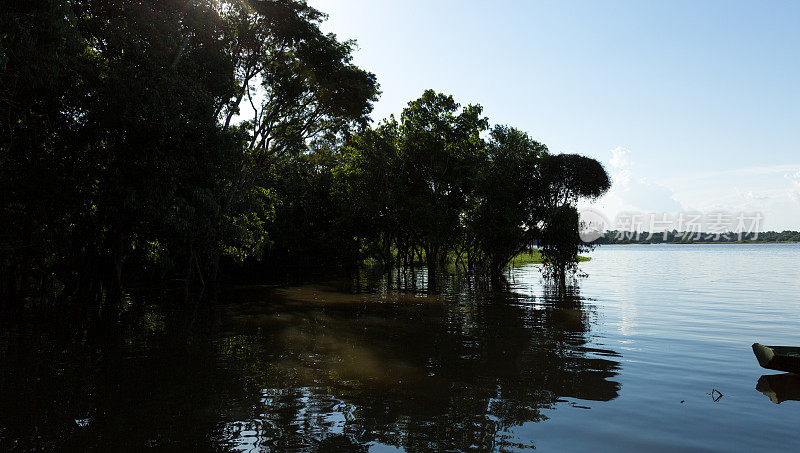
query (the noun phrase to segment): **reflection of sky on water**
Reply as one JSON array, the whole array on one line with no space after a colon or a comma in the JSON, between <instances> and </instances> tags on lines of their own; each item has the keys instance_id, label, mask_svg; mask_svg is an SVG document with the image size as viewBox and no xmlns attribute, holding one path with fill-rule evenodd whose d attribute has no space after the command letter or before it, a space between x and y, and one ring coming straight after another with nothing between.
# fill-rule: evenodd
<instances>
[{"instance_id":1,"label":"reflection of sky on water","mask_svg":"<svg viewBox=\"0 0 800 453\"><path fill-rule=\"evenodd\" d=\"M598 248L582 267L589 275L577 289L560 294L542 285L535 266L514 269L510 275L511 292L486 292L482 281L442 278L439 293L427 291L424 271L388 278L364 273L351 279L285 287L246 287L227 290L217 307L186 309L134 295L122 335L89 344L79 329L62 322L29 332L1 332L0 346L0 447L115 450L154 447L167 449L304 450L370 447L375 450L500 449L584 450L601 446L616 450L763 450L762 438L771 438L770 448L791 450L800 443L795 424L800 414L793 381L762 374L748 346L754 341L800 345L800 248L796 246L627 246ZM711 389L717 389L725 395L715 401Z\"/></svg>"}]
</instances>

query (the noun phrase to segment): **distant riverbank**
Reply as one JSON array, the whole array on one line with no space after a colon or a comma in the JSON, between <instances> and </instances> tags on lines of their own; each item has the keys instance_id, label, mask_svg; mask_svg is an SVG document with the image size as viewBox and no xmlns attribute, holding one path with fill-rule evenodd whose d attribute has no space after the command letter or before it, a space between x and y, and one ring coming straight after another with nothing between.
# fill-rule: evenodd
<instances>
[{"instance_id":1,"label":"distant riverbank","mask_svg":"<svg viewBox=\"0 0 800 453\"><path fill-rule=\"evenodd\" d=\"M598 245L648 244L764 244L787 243L800 243L800 231L786 230L780 232L772 231L753 233L740 233L731 231L723 233L700 233L691 231L685 232L674 231L668 232L658 232L654 233L646 232L610 230L606 231L604 235L592 243Z\"/></svg>"}]
</instances>

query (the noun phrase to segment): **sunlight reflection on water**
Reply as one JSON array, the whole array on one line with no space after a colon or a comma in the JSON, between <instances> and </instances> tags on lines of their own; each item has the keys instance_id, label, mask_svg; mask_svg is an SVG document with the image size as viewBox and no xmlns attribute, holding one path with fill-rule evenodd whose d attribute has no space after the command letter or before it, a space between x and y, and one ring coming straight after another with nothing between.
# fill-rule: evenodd
<instances>
[{"instance_id":1,"label":"sunlight reflection on water","mask_svg":"<svg viewBox=\"0 0 800 453\"><path fill-rule=\"evenodd\" d=\"M534 265L514 269L509 273L510 292L487 292L482 282L455 276L443 278L436 292L428 291L425 271L388 278L366 272L354 278L287 287L257 286L229 289L215 307L195 311L159 303L146 304L138 321L114 345L96 349L64 342L53 333L6 333L0 340L4 360L0 366L0 448L134 449L142 447L252 451L315 450L514 450L532 447L548 450L734 450L797 449L799 441L800 402L794 401L796 381L759 368L750 350L751 342L800 345L800 245L677 245L673 246L605 246L592 252L592 261L580 265L590 276L564 294L544 286Z\"/></svg>"}]
</instances>

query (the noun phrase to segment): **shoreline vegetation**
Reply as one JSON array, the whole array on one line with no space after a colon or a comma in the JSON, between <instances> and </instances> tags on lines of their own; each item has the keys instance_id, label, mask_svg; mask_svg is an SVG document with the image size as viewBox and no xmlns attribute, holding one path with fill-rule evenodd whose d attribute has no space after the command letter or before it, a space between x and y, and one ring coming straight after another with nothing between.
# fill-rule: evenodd
<instances>
[{"instance_id":1,"label":"shoreline vegetation","mask_svg":"<svg viewBox=\"0 0 800 453\"><path fill-rule=\"evenodd\" d=\"M738 245L783 244L798 244L800 241L702 241L680 242L662 242L644 241L642 242L620 242L596 244L597 246L606 245L716 245L714 244L723 245Z\"/></svg>"},{"instance_id":2,"label":"shoreline vegetation","mask_svg":"<svg viewBox=\"0 0 800 453\"><path fill-rule=\"evenodd\" d=\"M524 252L514 257L509 264L510 267L519 267L530 264L542 264L545 262L544 258L541 253L537 250L531 250L533 251ZM576 258L578 262L583 262L590 261L592 257L580 255Z\"/></svg>"},{"instance_id":3,"label":"shoreline vegetation","mask_svg":"<svg viewBox=\"0 0 800 453\"><path fill-rule=\"evenodd\" d=\"M468 272L487 275L500 284L509 263L541 262L544 277L562 283L577 272L578 255L594 247L580 241L578 203L596 199L609 190L611 181L600 161L580 155L551 153L546 145L513 126L491 124L479 103L461 104L448 94L427 90L395 116L381 119L370 116L381 91L376 75L352 62L356 44L321 31L326 15L300 0L192 2L169 0L123 0L116 2L12 2L0 17L0 106L4 119L0 127L0 309L13 311L37 301L42 305L86 307L108 319L118 318L125 289L150 285L157 288L181 281L187 299L214 300L218 282L235 283L244 275L266 280L286 269L355 268L366 260L380 264L387 272L424 262L431 283L450 260ZM521 254L535 246L539 255Z\"/></svg>"},{"instance_id":4,"label":"shoreline vegetation","mask_svg":"<svg viewBox=\"0 0 800 453\"><path fill-rule=\"evenodd\" d=\"M538 249L532 249L516 255L508 262L506 268L511 268L518 267L530 264L546 264L546 259ZM447 266L454 267L458 266L459 262L459 256L452 254L448 254L447 259ZM379 261L373 258L369 258L364 260L362 264L366 266L376 266L381 265ZM577 258L577 262L583 262L590 261L591 257L579 255ZM421 266L419 267L425 266L426 261L423 259L414 262L414 265Z\"/></svg>"},{"instance_id":5,"label":"shoreline vegetation","mask_svg":"<svg viewBox=\"0 0 800 453\"><path fill-rule=\"evenodd\" d=\"M606 231L602 237L591 243L595 245L661 244L750 244L783 243L800 243L800 232L796 231L786 230L780 232L770 231L755 233L744 233L740 236L735 232L729 232L716 234L678 231L667 232L666 239L663 232L654 233L644 232L634 233L616 230Z\"/></svg>"}]
</instances>

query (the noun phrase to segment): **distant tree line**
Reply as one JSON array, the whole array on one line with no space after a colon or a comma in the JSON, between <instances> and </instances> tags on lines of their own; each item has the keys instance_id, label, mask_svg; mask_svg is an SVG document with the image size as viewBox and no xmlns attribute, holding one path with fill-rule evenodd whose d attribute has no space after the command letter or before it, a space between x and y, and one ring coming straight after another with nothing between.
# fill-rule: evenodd
<instances>
[{"instance_id":1,"label":"distant tree line","mask_svg":"<svg viewBox=\"0 0 800 453\"><path fill-rule=\"evenodd\" d=\"M800 232L787 230L779 232L774 231L741 233L731 232L717 234L689 232L680 232L676 230L666 232L666 238L664 232L653 233L643 232L637 234L621 231L606 231L604 235L592 243L599 245L603 244L670 243L706 243L710 242L731 243L768 243L791 242L800 242Z\"/></svg>"},{"instance_id":2,"label":"distant tree line","mask_svg":"<svg viewBox=\"0 0 800 453\"><path fill-rule=\"evenodd\" d=\"M432 276L450 259L471 270L496 276L513 256L536 244L542 251L551 274L562 279L574 266L579 252L587 247L578 237L577 200L598 197L610 187L608 176L598 161L576 155L554 155L523 132L507 126L490 127L479 105L459 106L452 97L428 90L399 115L370 128L369 116L380 91L375 76L351 63L355 44L319 30L325 16L302 1L87 0L83 1L11 0L0 13L0 298L8 305L35 297L114 304L127 283L175 280L196 288L246 272L262 274L278 266L348 266L370 257L388 268L425 262Z\"/></svg>"}]
</instances>

